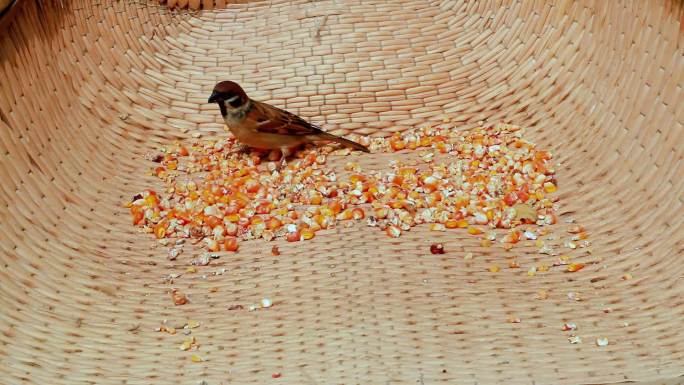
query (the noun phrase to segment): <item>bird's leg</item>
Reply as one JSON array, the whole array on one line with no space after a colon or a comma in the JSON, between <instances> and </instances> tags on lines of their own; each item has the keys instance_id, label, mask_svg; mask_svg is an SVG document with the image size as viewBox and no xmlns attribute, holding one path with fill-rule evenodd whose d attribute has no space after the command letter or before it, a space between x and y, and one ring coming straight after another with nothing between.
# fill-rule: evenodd
<instances>
[{"instance_id":1,"label":"bird's leg","mask_svg":"<svg viewBox=\"0 0 684 385\"><path fill-rule=\"evenodd\" d=\"M288 147L282 147L281 150L281 160L279 169L283 169L286 168L287 164L287 159L291 154L290 148Z\"/></svg>"}]
</instances>

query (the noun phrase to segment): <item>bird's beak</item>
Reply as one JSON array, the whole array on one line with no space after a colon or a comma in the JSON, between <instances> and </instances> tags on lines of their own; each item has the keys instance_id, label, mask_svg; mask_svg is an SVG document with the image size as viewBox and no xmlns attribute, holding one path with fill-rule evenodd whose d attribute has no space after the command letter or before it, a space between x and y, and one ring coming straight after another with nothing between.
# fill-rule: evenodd
<instances>
[{"instance_id":1,"label":"bird's beak","mask_svg":"<svg viewBox=\"0 0 684 385\"><path fill-rule=\"evenodd\" d=\"M213 103L218 101L219 97L219 94L215 91L214 90L208 100L209 103Z\"/></svg>"}]
</instances>

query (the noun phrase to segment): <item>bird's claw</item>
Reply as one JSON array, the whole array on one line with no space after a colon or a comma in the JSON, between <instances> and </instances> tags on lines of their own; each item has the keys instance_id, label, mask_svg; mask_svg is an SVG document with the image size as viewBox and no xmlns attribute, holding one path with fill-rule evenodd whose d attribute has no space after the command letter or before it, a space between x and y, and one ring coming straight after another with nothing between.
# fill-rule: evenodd
<instances>
[{"instance_id":1,"label":"bird's claw","mask_svg":"<svg viewBox=\"0 0 684 385\"><path fill-rule=\"evenodd\" d=\"M280 171L284 170L287 166L287 161L285 157L283 156L278 164L277 169L279 171Z\"/></svg>"},{"instance_id":2,"label":"bird's claw","mask_svg":"<svg viewBox=\"0 0 684 385\"><path fill-rule=\"evenodd\" d=\"M249 147L245 145L241 144L238 144L236 148L233 149L230 153L230 154L234 154L238 155L247 154L249 149Z\"/></svg>"}]
</instances>

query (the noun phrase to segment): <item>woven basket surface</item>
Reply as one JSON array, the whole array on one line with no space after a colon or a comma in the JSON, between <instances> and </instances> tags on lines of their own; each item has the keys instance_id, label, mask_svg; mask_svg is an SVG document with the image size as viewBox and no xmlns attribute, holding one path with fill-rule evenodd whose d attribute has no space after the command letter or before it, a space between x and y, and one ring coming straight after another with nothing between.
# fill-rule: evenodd
<instances>
[{"instance_id":1,"label":"woven basket surface","mask_svg":"<svg viewBox=\"0 0 684 385\"><path fill-rule=\"evenodd\" d=\"M681 1L545 1L369 0L243 2L200 12L174 11L154 3L73 0L68 2L26 2L0 38L0 384L358 384L526 384L677 383L684 375L684 60ZM170 285L162 277L186 270L190 255L171 262L149 234L138 233L121 203L140 190L160 184L148 174L144 154L199 132L205 138L226 136L217 108L205 102L215 82L229 78L242 84L250 95L320 123L328 132L383 136L450 116L459 128L505 122L527 127L525 136L556 155L562 217L571 216L588 229L599 263L574 274L550 273L532 277L506 270L494 275L486 269L506 258L462 231L432 232L421 226L396 239L362 225L328 231L305 243L246 241L237 254L224 256L193 276L183 276ZM178 347L185 336L156 332L164 319L173 326L194 318L203 324L193 331L205 362L194 362ZM257 302L266 295L275 302L267 311L230 311L229 307ZM572 344L560 329L564 322L576 322L584 343ZM353 156L368 167L385 168L390 155ZM534 246L513 249L522 265L541 258ZM173 306L168 293L173 286L190 295L189 305ZM449 252L432 256L426 247L439 240ZM597 347L594 339L606 336L610 345ZM569 292L581 293L583 301L568 300ZM535 299L540 290L548 290L548 300ZM277 258L269 252L274 243L282 250ZM226 275L208 274L223 267ZM522 322L506 322L513 315Z\"/></svg>"}]
</instances>

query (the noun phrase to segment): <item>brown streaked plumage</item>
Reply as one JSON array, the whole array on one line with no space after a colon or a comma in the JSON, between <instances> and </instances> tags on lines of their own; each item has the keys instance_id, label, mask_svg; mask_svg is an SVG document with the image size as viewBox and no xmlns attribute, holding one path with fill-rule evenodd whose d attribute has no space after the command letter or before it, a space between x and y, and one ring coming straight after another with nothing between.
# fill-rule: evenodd
<instances>
[{"instance_id":1,"label":"brown streaked plumage","mask_svg":"<svg viewBox=\"0 0 684 385\"><path fill-rule=\"evenodd\" d=\"M370 152L367 147L347 139L324 132L321 128L308 122L296 115L268 104L250 99L244 91L237 83L230 81L223 81L216 84L208 102L218 104L224 121L238 141L247 146L262 149L281 149L283 153L283 162L291 148L307 143L319 141L333 141L359 151Z\"/></svg>"}]
</instances>

